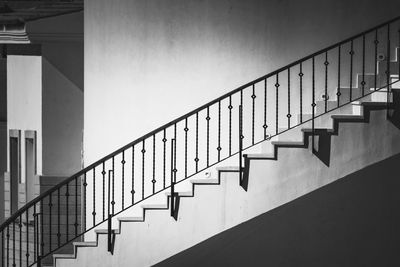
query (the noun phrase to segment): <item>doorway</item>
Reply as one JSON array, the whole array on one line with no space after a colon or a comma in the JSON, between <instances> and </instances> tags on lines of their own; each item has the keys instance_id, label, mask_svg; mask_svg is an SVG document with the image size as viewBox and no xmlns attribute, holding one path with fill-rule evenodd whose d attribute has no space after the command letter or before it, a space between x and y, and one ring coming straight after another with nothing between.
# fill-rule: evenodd
<instances>
[{"instance_id":1,"label":"doorway","mask_svg":"<svg viewBox=\"0 0 400 267\"><path fill-rule=\"evenodd\" d=\"M20 168L21 170L20 153L20 130L10 130L10 137L9 141L10 149L10 209L11 215L15 213L18 209L18 187L21 181Z\"/></svg>"},{"instance_id":2,"label":"doorway","mask_svg":"<svg viewBox=\"0 0 400 267\"><path fill-rule=\"evenodd\" d=\"M25 165L26 197L26 201L27 203L35 198L35 187L37 183L36 178L37 169L36 168L37 164L36 163L37 159L36 154L36 131L25 131Z\"/></svg>"}]
</instances>

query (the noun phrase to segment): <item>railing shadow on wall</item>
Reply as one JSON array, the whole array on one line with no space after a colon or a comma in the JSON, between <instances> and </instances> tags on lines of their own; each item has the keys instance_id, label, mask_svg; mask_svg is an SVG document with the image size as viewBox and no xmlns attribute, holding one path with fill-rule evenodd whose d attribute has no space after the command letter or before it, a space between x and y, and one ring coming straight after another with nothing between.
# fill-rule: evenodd
<instances>
[{"instance_id":1,"label":"railing shadow on wall","mask_svg":"<svg viewBox=\"0 0 400 267\"><path fill-rule=\"evenodd\" d=\"M246 84L168 123L132 142L85 168L33 200L15 213L0 227L2 242L2 266L31 266L35 264L41 265L53 253L74 240L81 239L84 234L107 221L111 240L112 218L118 214L160 192L171 188L173 197L175 184L185 180L229 158L238 155L240 170L242 170L242 151L261 143L300 125L309 123L314 131L316 118L334 110L348 106L354 101L365 98L378 91L386 95L388 106L391 98L391 85L400 72L398 63L400 40L400 16L299 60Z\"/></svg>"}]
</instances>

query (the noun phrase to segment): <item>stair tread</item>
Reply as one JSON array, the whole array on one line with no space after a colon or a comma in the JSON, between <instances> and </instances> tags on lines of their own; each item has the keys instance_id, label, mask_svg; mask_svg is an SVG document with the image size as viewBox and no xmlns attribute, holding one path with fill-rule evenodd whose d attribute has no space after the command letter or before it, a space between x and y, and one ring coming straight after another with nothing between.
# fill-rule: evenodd
<instances>
[{"instance_id":1,"label":"stair tread","mask_svg":"<svg viewBox=\"0 0 400 267\"><path fill-rule=\"evenodd\" d=\"M328 132L332 132L335 130L331 128L314 128L314 130L311 128L302 128L301 131L304 132L308 133L311 132L315 131L316 132L322 131L326 132L324 131Z\"/></svg>"},{"instance_id":2,"label":"stair tread","mask_svg":"<svg viewBox=\"0 0 400 267\"><path fill-rule=\"evenodd\" d=\"M108 229L99 229L95 230L95 233L100 234L108 234ZM119 229L113 229L111 230L115 232L113 233L119 234Z\"/></svg>"},{"instance_id":3,"label":"stair tread","mask_svg":"<svg viewBox=\"0 0 400 267\"><path fill-rule=\"evenodd\" d=\"M97 246L97 242L95 241L81 241L79 242L73 242L74 247L75 246L84 247L90 247Z\"/></svg>"},{"instance_id":4,"label":"stair tread","mask_svg":"<svg viewBox=\"0 0 400 267\"><path fill-rule=\"evenodd\" d=\"M245 154L243 155L247 157L248 158L252 159L255 158L253 159L266 158L273 158L275 157L274 153L258 153L256 154Z\"/></svg>"},{"instance_id":5,"label":"stair tread","mask_svg":"<svg viewBox=\"0 0 400 267\"><path fill-rule=\"evenodd\" d=\"M284 145L282 146L303 146L304 144L304 142L302 141L275 141L271 142L272 144L276 146L276 145L280 146Z\"/></svg>"},{"instance_id":6,"label":"stair tread","mask_svg":"<svg viewBox=\"0 0 400 267\"><path fill-rule=\"evenodd\" d=\"M75 259L75 255L73 254L53 254L53 258L62 258L71 259Z\"/></svg>"},{"instance_id":7,"label":"stair tread","mask_svg":"<svg viewBox=\"0 0 400 267\"><path fill-rule=\"evenodd\" d=\"M159 203L155 204L142 204L141 207L145 209L161 209L168 208L168 204L166 203Z\"/></svg>"},{"instance_id":8,"label":"stair tread","mask_svg":"<svg viewBox=\"0 0 400 267\"><path fill-rule=\"evenodd\" d=\"M193 195L192 191L183 191L181 192L174 192L176 193L180 196L191 196ZM171 195L171 191L168 191L164 193L168 196L169 196Z\"/></svg>"},{"instance_id":9,"label":"stair tread","mask_svg":"<svg viewBox=\"0 0 400 267\"><path fill-rule=\"evenodd\" d=\"M206 179L194 179L190 180L191 183L196 184L217 184L219 182L218 179L208 178Z\"/></svg>"},{"instance_id":10,"label":"stair tread","mask_svg":"<svg viewBox=\"0 0 400 267\"><path fill-rule=\"evenodd\" d=\"M143 219L143 216L134 216L130 217L119 217L118 219L119 221L128 222L132 222L143 221L144 217Z\"/></svg>"},{"instance_id":11,"label":"stair tread","mask_svg":"<svg viewBox=\"0 0 400 267\"><path fill-rule=\"evenodd\" d=\"M225 166L221 167L217 167L217 169L216 167L217 171L239 171L239 167L237 166Z\"/></svg>"},{"instance_id":12,"label":"stair tread","mask_svg":"<svg viewBox=\"0 0 400 267\"><path fill-rule=\"evenodd\" d=\"M331 117L334 119L364 119L364 116L362 115L351 115L342 114L338 115L332 115Z\"/></svg>"}]
</instances>

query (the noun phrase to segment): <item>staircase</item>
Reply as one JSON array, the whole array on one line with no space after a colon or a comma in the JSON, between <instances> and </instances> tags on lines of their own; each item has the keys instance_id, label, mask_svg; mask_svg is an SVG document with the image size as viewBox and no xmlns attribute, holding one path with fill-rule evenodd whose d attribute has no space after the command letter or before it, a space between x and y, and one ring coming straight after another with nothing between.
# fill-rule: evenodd
<instances>
[{"instance_id":1,"label":"staircase","mask_svg":"<svg viewBox=\"0 0 400 267\"><path fill-rule=\"evenodd\" d=\"M400 152L400 123L399 40L400 18L396 18L288 65L247 84L157 129L98 161L44 193L21 209L1 226L3 266L29 266L51 264L47 259L52 255L54 266L149 266L161 261L212 236L378 161ZM377 137L380 143L374 146L368 144ZM44 228L45 224L55 235L55 239ZM21 243L24 235L32 241ZM63 213L56 203L63 203Z\"/></svg>"}]
</instances>

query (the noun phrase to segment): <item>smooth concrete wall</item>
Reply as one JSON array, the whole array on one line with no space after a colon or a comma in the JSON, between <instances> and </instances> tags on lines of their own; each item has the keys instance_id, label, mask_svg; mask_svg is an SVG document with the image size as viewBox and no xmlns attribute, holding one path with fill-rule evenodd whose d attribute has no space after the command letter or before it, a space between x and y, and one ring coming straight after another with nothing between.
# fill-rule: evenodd
<instances>
[{"instance_id":1,"label":"smooth concrete wall","mask_svg":"<svg viewBox=\"0 0 400 267\"><path fill-rule=\"evenodd\" d=\"M24 162L25 158L25 139L24 130L36 131L37 143L37 173L42 174L42 56L13 56L9 55L7 59L7 114L8 118L7 125L7 129L21 130L21 182L25 184L25 166ZM9 158L8 165L9 167Z\"/></svg>"},{"instance_id":2,"label":"smooth concrete wall","mask_svg":"<svg viewBox=\"0 0 400 267\"><path fill-rule=\"evenodd\" d=\"M7 63L6 59L1 58L0 61L0 224L4 219L4 174L7 170L7 67L6 69Z\"/></svg>"},{"instance_id":3,"label":"smooth concrete wall","mask_svg":"<svg viewBox=\"0 0 400 267\"><path fill-rule=\"evenodd\" d=\"M85 4L85 124L84 142L85 164L87 165L140 136L230 90L304 56L398 15L399 1L346 1L342 0L274 1L252 0L248 1L228 0L219 1L179 0L165 1L149 0L120 0L111 2L106 0L87 0Z\"/></svg>"}]
</instances>

